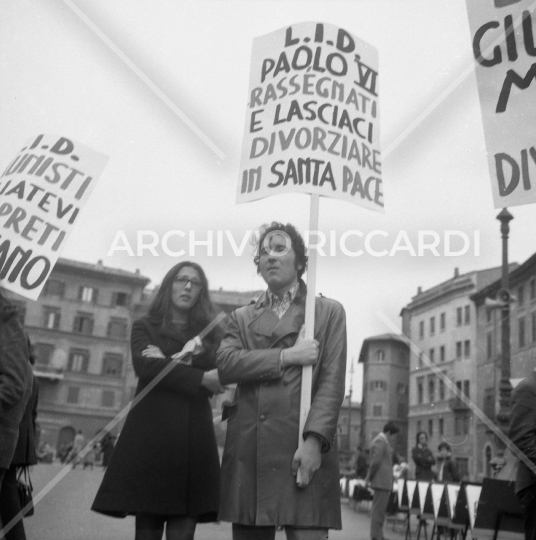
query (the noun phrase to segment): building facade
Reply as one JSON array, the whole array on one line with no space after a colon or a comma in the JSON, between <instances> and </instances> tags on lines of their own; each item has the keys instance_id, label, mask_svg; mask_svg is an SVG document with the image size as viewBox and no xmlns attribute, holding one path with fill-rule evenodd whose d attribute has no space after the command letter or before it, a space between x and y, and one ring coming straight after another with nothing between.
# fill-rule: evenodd
<instances>
[{"instance_id":1,"label":"building facade","mask_svg":"<svg viewBox=\"0 0 536 540\"><path fill-rule=\"evenodd\" d=\"M127 367L130 363L129 331L134 314L140 304L143 290L149 281L138 272L133 273L106 267L101 262L91 264L59 258L38 300L30 301L13 294L8 295L19 307L24 317L26 329L31 340L36 360L34 371L39 381L38 421L40 428L40 440L59 450L73 441L76 431L81 430L86 438L91 438L108 426L107 430L116 433L122 423L115 420L129 401L130 394L125 383Z\"/></svg>"},{"instance_id":2,"label":"building facade","mask_svg":"<svg viewBox=\"0 0 536 540\"><path fill-rule=\"evenodd\" d=\"M501 336L502 310L498 307L486 306L486 299L494 300L502 283L498 280L476 293L472 298L476 307L477 319L478 346L476 353L477 375L478 381L476 403L486 417L477 419L476 430L477 437L476 452L477 469L476 474L477 480L492 476L491 462L497 456L497 442L495 436L489 427L489 423L495 424L496 415L499 410L499 383L501 379ZM509 273L509 288L514 298L510 305L511 382L513 387L536 367L536 254Z\"/></svg>"},{"instance_id":3,"label":"building facade","mask_svg":"<svg viewBox=\"0 0 536 540\"><path fill-rule=\"evenodd\" d=\"M476 354L478 339L475 307L469 296L492 283L500 276L500 267L460 275L456 268L452 278L426 291L419 289L417 294L402 311L403 327L412 344L412 352L410 358L409 381L408 440L407 455L411 457L411 450L416 444L416 434L424 430L429 436L429 448L436 454L439 442L445 441L452 445L454 458L462 477L473 479L477 477L476 434L476 416L470 406L476 399L477 374L476 365ZM410 478L414 473L414 464L410 458Z\"/></svg>"},{"instance_id":4,"label":"building facade","mask_svg":"<svg viewBox=\"0 0 536 540\"><path fill-rule=\"evenodd\" d=\"M409 349L407 340L403 335L389 334L385 334L364 339L358 362L363 363L363 398L361 410L361 431L360 444L364 450L369 449L372 439L381 432L385 424L390 421L394 422L400 429L397 441L396 452L402 457L407 458L406 450L407 446L408 418Z\"/></svg>"},{"instance_id":5,"label":"building facade","mask_svg":"<svg viewBox=\"0 0 536 540\"><path fill-rule=\"evenodd\" d=\"M344 400L340 410L337 433L337 439L339 458L339 465L341 474L352 474L353 470L357 447L361 444L361 403L350 401L350 396L347 396Z\"/></svg>"}]
</instances>

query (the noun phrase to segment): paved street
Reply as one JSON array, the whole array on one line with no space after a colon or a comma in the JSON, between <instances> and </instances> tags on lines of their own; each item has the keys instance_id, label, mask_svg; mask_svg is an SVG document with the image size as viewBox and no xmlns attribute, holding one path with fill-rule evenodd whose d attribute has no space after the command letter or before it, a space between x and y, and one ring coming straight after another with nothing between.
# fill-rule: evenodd
<instances>
[{"instance_id":1,"label":"paved street","mask_svg":"<svg viewBox=\"0 0 536 540\"><path fill-rule=\"evenodd\" d=\"M134 536L134 519L130 517L123 519L108 518L90 511L90 506L104 474L100 468L92 471L77 469L68 472L42 500L37 504L34 516L25 519L28 540L132 540ZM369 517L365 510L356 511L343 500L342 504L343 530L330 532L330 540L369 540ZM35 466L32 471L32 479L34 486L34 497L38 496L39 492L62 473L63 467L58 464ZM196 540L231 540L231 526L227 523L198 525ZM396 533L389 527L386 531L386 537L395 540L403 539L402 528L399 524ZM282 540L286 537L283 532L279 532L276 540Z\"/></svg>"}]
</instances>

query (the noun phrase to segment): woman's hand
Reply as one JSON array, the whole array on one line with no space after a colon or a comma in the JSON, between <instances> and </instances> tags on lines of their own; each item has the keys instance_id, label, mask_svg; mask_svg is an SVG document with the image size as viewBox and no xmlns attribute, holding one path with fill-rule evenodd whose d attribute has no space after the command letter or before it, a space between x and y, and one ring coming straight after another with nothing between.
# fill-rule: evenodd
<instances>
[{"instance_id":1,"label":"woman's hand","mask_svg":"<svg viewBox=\"0 0 536 540\"><path fill-rule=\"evenodd\" d=\"M172 355L171 358L175 361L185 365L192 365L192 356L196 356L204 351L204 347L200 338L197 336L187 342L181 351Z\"/></svg>"},{"instance_id":2,"label":"woman's hand","mask_svg":"<svg viewBox=\"0 0 536 540\"><path fill-rule=\"evenodd\" d=\"M201 386L203 386L212 393L217 394L223 393L226 389L220 383L218 374L217 369L213 369L204 373L201 383Z\"/></svg>"},{"instance_id":3,"label":"woman's hand","mask_svg":"<svg viewBox=\"0 0 536 540\"><path fill-rule=\"evenodd\" d=\"M149 344L146 349L142 352L142 356L149 358L165 358L165 355L164 355L159 347Z\"/></svg>"}]
</instances>

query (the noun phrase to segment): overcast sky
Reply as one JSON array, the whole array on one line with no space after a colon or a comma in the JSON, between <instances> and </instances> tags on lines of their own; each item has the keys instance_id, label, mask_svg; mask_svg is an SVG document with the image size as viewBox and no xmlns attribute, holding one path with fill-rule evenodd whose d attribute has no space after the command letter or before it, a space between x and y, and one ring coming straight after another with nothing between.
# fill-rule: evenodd
<instances>
[{"instance_id":1,"label":"overcast sky","mask_svg":"<svg viewBox=\"0 0 536 540\"><path fill-rule=\"evenodd\" d=\"M155 283L178 261L191 257L204 266L212 289L247 290L264 287L253 266L250 246L239 256L235 255L224 231L218 256L218 231L229 230L238 245L247 231L273 220L292 223L302 230L308 227L309 196L282 195L247 204L235 205L253 38L302 21L333 23L376 47L379 52L381 137L385 214L378 214L344 202L326 198L320 200L320 229L336 239L334 254L318 258L317 291L342 302L348 314L349 359L357 359L364 338L392 330L377 316L380 311L399 326L399 312L421 286L425 289L451 277L456 266L463 272L501 265L498 211L493 206L475 74L459 77L473 63L465 0L240 1L112 0L3 0L0 4L0 168L4 168L28 139L42 132L67 136L111 157L61 256L93 263L100 259L108 266L140 271ZM512 208L510 258L521 263L533 253L536 216L531 205ZM391 251L399 234L405 230L416 252L398 250L390 256L374 256L366 250L360 257L344 253L338 244L345 231L360 231L364 234L377 230L386 232L374 238L373 249ZM160 240L167 231L180 230L187 235L170 243L174 250L195 248L195 256L172 257L158 245L155 252L136 256L138 231L153 231ZM204 142L101 41L99 33L138 67L144 80L151 80L211 143ZM461 231L471 240L468 252L460 256L447 256L443 236L449 230ZM418 231L433 231L440 236L439 255L418 255ZM123 231L135 253L111 249L119 231ZM364 249L364 239L352 234L345 243L349 251ZM188 235L199 241L213 237L211 256L203 245L193 246ZM433 102L438 105L425 119L417 120L421 112ZM443 98L436 98L457 79L460 83ZM85 14L94 26L83 23L73 7ZM354 396L360 397L360 377L355 375ZM460 238L453 240L451 250L460 249ZM409 134L399 137L407 127L415 127Z\"/></svg>"}]
</instances>

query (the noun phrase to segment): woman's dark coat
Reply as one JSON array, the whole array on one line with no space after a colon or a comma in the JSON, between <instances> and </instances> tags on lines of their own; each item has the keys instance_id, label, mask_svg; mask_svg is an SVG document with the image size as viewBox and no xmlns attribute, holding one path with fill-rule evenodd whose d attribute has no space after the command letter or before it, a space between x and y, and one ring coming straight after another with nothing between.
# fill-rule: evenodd
<instances>
[{"instance_id":1,"label":"woman's dark coat","mask_svg":"<svg viewBox=\"0 0 536 540\"><path fill-rule=\"evenodd\" d=\"M29 354L27 340L20 322L17 316L13 315L6 320L0 320L0 468L9 468L12 461L19 435L19 426L32 390L33 373L29 361Z\"/></svg>"},{"instance_id":2,"label":"woman's dark coat","mask_svg":"<svg viewBox=\"0 0 536 540\"><path fill-rule=\"evenodd\" d=\"M436 461L431 450L427 447L420 447L418 445L412 449L412 457L416 465L415 474L415 479L424 481L429 480L435 480L435 474L431 468L435 463Z\"/></svg>"},{"instance_id":3,"label":"woman's dark coat","mask_svg":"<svg viewBox=\"0 0 536 540\"><path fill-rule=\"evenodd\" d=\"M19 427L19 437L12 461L12 465L21 466L37 465L36 444L36 426L38 395L38 381L34 376L31 396L28 402Z\"/></svg>"},{"instance_id":4,"label":"woman's dark coat","mask_svg":"<svg viewBox=\"0 0 536 540\"><path fill-rule=\"evenodd\" d=\"M94 511L122 518L128 514L148 513L163 515L186 515L198 518L199 522L216 520L219 501L219 460L213 427L213 422L208 391L200 386L204 372L215 367L214 350L195 357L193 366L177 365L141 399L131 408L112 455L111 460L92 507ZM182 334L166 332L147 316L133 323L131 342L134 370L139 379L136 395L137 397L171 361L170 356L181 351L186 342L195 336L194 331L186 331ZM141 353L150 344L160 347L166 359L144 358Z\"/></svg>"}]
</instances>

